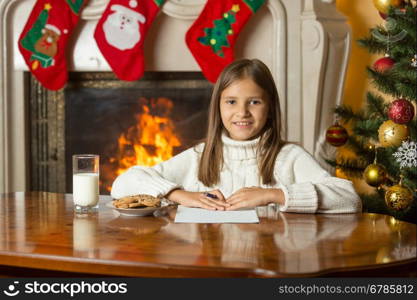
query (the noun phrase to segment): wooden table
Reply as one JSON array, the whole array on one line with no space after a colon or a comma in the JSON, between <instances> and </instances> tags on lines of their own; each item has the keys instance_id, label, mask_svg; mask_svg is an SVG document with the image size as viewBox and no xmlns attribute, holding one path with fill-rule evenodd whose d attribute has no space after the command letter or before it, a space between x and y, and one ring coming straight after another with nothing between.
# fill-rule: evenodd
<instances>
[{"instance_id":1,"label":"wooden table","mask_svg":"<svg viewBox=\"0 0 417 300\"><path fill-rule=\"evenodd\" d=\"M364 276L416 276L416 225L398 221L391 217L377 214L341 214L337 215L280 213L272 207L257 208L261 224L177 224L173 222L176 208L169 209L163 217L123 217L105 205L111 198L102 196L100 200L100 208L97 214L85 217L74 215L71 195L37 192L0 194L0 276L131 276L154 277L271 277Z\"/></svg>"}]
</instances>

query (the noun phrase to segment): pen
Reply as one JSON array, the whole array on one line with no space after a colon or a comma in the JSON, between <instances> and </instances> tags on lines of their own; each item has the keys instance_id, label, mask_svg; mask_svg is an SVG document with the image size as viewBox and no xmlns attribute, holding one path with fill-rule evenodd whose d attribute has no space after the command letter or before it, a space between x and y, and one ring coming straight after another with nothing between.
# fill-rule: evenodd
<instances>
[{"instance_id":1,"label":"pen","mask_svg":"<svg viewBox=\"0 0 417 300\"><path fill-rule=\"evenodd\" d=\"M217 199L217 196L214 194L213 194L206 192L205 195L210 198Z\"/></svg>"}]
</instances>

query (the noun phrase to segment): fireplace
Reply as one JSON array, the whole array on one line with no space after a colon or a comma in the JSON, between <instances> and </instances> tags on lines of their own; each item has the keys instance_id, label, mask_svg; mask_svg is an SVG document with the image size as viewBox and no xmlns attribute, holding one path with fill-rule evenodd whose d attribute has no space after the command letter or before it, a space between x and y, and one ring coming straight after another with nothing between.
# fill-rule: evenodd
<instances>
[{"instance_id":1,"label":"fireplace","mask_svg":"<svg viewBox=\"0 0 417 300\"><path fill-rule=\"evenodd\" d=\"M267 0L264 6L250 19L238 38L235 48L236 58L259 58L268 65L276 81L281 102L284 135L286 139L300 144L326 166L321 159L334 153L334 149L327 147L324 138L325 131L333 122L332 108L342 102L344 81L350 50L350 30L345 17L338 12L334 0ZM60 151L68 145L58 127L67 119L63 94L43 90L38 86L27 83L27 68L17 48L17 40L36 0L1 0L0 8L0 117L0 192L28 191L34 186L42 190L68 191L70 187L66 181L56 180L65 176L68 168L64 163L66 152ZM147 72L200 72L199 67L186 45L184 39L186 33L203 8L206 0L166 0L146 37L144 53ZM76 73L110 73L111 69L97 47L93 35L97 23L109 0L90 0L80 15L80 22L70 39L67 51L69 70ZM37 93L51 100L36 105L37 130L31 129L27 110L30 93ZM48 143L30 144L33 139L49 138ZM100 78L99 82L112 80ZM35 162L39 167L33 169Z\"/></svg>"},{"instance_id":2,"label":"fireplace","mask_svg":"<svg viewBox=\"0 0 417 300\"><path fill-rule=\"evenodd\" d=\"M72 193L72 173L71 158L73 154L90 153L100 155L100 194L108 194L115 177L133 165L151 166L166 160L197 143L204 137L207 124L207 113L212 86L199 72L146 72L141 81L127 82L118 80L112 73L82 72L72 72L70 76L70 81L66 88L59 92L50 92L42 88L34 79L30 79L30 105L29 109L30 121L31 168L30 189Z\"/></svg>"}]
</instances>

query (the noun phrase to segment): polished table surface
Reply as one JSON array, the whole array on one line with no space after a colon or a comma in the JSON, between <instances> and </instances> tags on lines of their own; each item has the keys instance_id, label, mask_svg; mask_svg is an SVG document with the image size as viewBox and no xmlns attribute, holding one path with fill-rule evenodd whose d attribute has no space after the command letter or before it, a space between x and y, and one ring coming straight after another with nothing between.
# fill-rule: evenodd
<instances>
[{"instance_id":1,"label":"polished table surface","mask_svg":"<svg viewBox=\"0 0 417 300\"><path fill-rule=\"evenodd\" d=\"M281 213L272 207L257 208L260 224L182 224L174 223L176 208L171 206L161 217L124 217L106 205L111 199L107 196L101 196L99 212L88 216L78 216L73 213L72 195L41 192L0 194L0 276L47 276L51 275L72 276L131 276L154 277L241 277L390 276L416 276L416 225L399 221L389 216L374 214L301 214Z\"/></svg>"}]
</instances>

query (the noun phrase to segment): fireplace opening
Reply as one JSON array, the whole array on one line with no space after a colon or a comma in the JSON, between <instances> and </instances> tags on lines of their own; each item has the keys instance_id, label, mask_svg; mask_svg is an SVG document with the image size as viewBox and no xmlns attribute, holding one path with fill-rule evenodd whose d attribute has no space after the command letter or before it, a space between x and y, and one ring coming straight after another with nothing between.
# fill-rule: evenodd
<instances>
[{"instance_id":1,"label":"fireplace opening","mask_svg":"<svg viewBox=\"0 0 417 300\"><path fill-rule=\"evenodd\" d=\"M66 88L58 93L45 90L31 79L31 98L35 96L38 100L31 99L31 188L35 190L45 190L53 192L72 192L72 162L71 158L73 154L90 153L100 155L100 194L109 194L112 183L116 176L133 165L151 166L168 159L200 141L204 136L207 124L207 113L212 88L212 84L205 79L200 72L147 72L141 80L133 82L120 81L111 73L95 73L75 72L70 74L70 80Z\"/></svg>"}]
</instances>

